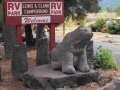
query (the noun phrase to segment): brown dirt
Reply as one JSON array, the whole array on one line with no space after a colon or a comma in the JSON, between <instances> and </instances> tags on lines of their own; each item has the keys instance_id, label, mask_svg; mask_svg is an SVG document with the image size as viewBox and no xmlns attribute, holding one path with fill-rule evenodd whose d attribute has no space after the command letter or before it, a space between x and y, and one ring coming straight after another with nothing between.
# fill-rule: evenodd
<instances>
[{"instance_id":1,"label":"brown dirt","mask_svg":"<svg viewBox=\"0 0 120 90\"><path fill-rule=\"evenodd\" d=\"M15 81L12 76L11 69L11 60L7 60L3 59L1 62L1 73L2 81L0 83L0 90L32 90L28 88L22 83L24 82L19 81ZM36 56L36 51L34 47L30 48L28 48L27 51L28 64L29 68L31 68L35 66L35 64L36 60L35 62ZM100 77L103 76L109 76L115 78L120 78L120 70L106 70L98 69L99 73L100 73ZM89 84L82 86L80 86L74 85L78 87L71 89L70 88L66 90L96 90L100 87L101 87L99 84L95 83L87 83ZM0 54L3 55L4 55L4 47L0 46Z\"/></svg>"}]
</instances>

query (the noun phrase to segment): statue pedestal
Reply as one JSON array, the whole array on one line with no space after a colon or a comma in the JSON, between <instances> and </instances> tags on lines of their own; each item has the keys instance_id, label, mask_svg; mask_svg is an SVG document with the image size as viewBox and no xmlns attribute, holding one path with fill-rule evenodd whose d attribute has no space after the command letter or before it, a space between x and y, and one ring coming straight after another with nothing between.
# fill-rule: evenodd
<instances>
[{"instance_id":1,"label":"statue pedestal","mask_svg":"<svg viewBox=\"0 0 120 90\"><path fill-rule=\"evenodd\" d=\"M25 84L26 85L30 88L37 90L40 90L41 88L50 90L50 88L61 88L65 86L72 87L74 87L74 85L79 85L77 86L83 85L87 84L85 83L93 82L97 81L99 75L98 71L92 70L89 72L85 73L79 72L74 73L76 74L65 74L60 70L52 70L51 65L49 64L45 65L43 65L36 67L30 69L22 75L22 79Z\"/></svg>"}]
</instances>

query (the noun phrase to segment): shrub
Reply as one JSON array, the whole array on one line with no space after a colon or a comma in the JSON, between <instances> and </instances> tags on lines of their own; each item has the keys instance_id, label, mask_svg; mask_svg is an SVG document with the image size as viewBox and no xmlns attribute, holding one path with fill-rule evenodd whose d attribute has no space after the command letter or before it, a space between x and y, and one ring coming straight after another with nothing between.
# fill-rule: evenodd
<instances>
[{"instance_id":1,"label":"shrub","mask_svg":"<svg viewBox=\"0 0 120 90\"><path fill-rule=\"evenodd\" d=\"M112 21L107 24L108 33L113 34L119 34L120 32L120 21L118 20L114 21Z\"/></svg>"},{"instance_id":2,"label":"shrub","mask_svg":"<svg viewBox=\"0 0 120 90\"><path fill-rule=\"evenodd\" d=\"M102 34L103 33L107 33L108 31L106 27L105 27L101 29Z\"/></svg>"},{"instance_id":3,"label":"shrub","mask_svg":"<svg viewBox=\"0 0 120 90\"><path fill-rule=\"evenodd\" d=\"M92 32L96 32L96 25L95 24L91 24L87 27L91 27L92 31Z\"/></svg>"},{"instance_id":4,"label":"shrub","mask_svg":"<svg viewBox=\"0 0 120 90\"><path fill-rule=\"evenodd\" d=\"M107 24L108 33L112 34L116 34L116 32L115 23L117 22L111 21Z\"/></svg>"},{"instance_id":5,"label":"shrub","mask_svg":"<svg viewBox=\"0 0 120 90\"><path fill-rule=\"evenodd\" d=\"M106 24L104 24L101 30L102 33L107 33L108 31L107 27L106 29Z\"/></svg>"},{"instance_id":6,"label":"shrub","mask_svg":"<svg viewBox=\"0 0 120 90\"><path fill-rule=\"evenodd\" d=\"M95 68L99 68L108 69L116 69L117 68L117 64L114 57L113 58L113 54L111 50L107 49L103 49L101 45L97 48L96 56L95 54L94 59L94 64Z\"/></svg>"},{"instance_id":7,"label":"shrub","mask_svg":"<svg viewBox=\"0 0 120 90\"><path fill-rule=\"evenodd\" d=\"M96 18L95 24L97 31L100 32L104 24L106 23L104 19L102 18L98 18L97 20Z\"/></svg>"},{"instance_id":8,"label":"shrub","mask_svg":"<svg viewBox=\"0 0 120 90\"><path fill-rule=\"evenodd\" d=\"M116 27L116 33L119 34L120 32L120 20L116 20L115 29Z\"/></svg>"}]
</instances>

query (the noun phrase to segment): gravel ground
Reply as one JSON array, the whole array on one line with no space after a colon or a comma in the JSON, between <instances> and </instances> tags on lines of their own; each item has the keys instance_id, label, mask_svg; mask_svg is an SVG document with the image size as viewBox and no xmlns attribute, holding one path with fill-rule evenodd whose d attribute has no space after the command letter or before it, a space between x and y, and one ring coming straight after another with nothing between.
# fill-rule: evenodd
<instances>
[{"instance_id":1,"label":"gravel ground","mask_svg":"<svg viewBox=\"0 0 120 90\"><path fill-rule=\"evenodd\" d=\"M0 90L32 90L28 88L24 85L24 83L20 81L15 81L12 76L11 69L11 60L7 60L3 59L1 62L1 73L2 81L0 83ZM64 87L65 90L96 90L100 87L103 87L97 83L93 82L95 83L88 83L87 85L81 86L77 86L76 84L75 88L72 88ZM29 48L28 50L27 48L27 52L28 62L29 68L31 68L35 66L36 51L35 48ZM120 78L120 73L118 69L118 71L114 70L106 70L98 69L99 73L100 73L100 77L103 76L109 76L115 78ZM4 47L2 46L0 46L0 54L4 55Z\"/></svg>"}]
</instances>

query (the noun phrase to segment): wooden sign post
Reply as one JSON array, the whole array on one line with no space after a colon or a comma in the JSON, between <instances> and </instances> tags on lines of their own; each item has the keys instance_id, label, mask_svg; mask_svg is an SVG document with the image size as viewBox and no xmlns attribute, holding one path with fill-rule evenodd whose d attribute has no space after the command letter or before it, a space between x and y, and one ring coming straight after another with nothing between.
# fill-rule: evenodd
<instances>
[{"instance_id":1,"label":"wooden sign post","mask_svg":"<svg viewBox=\"0 0 120 90\"><path fill-rule=\"evenodd\" d=\"M5 24L8 25L16 25L16 44L19 45L22 41L22 34L21 25L24 24L50 24L50 50L52 50L55 46L55 24L58 23L63 23L64 21L64 1L62 0L23 0L19 1L15 0L4 0L4 8L5 14L4 12L5 20Z\"/></svg>"}]
</instances>

